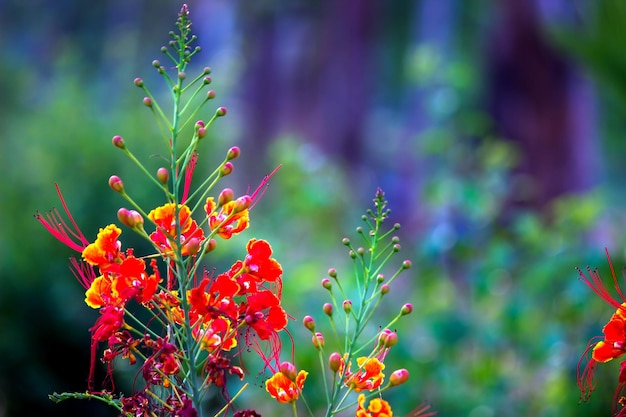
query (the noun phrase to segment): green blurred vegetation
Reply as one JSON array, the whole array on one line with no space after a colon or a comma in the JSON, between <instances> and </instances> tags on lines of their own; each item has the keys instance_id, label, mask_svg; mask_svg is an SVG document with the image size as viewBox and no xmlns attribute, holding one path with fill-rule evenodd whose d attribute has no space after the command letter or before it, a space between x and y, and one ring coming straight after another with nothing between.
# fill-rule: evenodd
<instances>
[{"instance_id":1,"label":"green blurred vegetation","mask_svg":"<svg viewBox=\"0 0 626 417\"><path fill-rule=\"evenodd\" d=\"M315 353L299 321L308 313L322 320L321 305L327 300L319 283L330 267L349 272L349 260L340 240L360 225L360 215L369 206L377 185L390 185L391 223L401 221L402 256L412 260L414 267L399 279L389 295L387 314L392 315L394 307L410 301L416 310L396 325L401 340L386 360L388 370L404 367L412 374L408 384L385 394L398 416L407 414L424 399L443 416L481 417L607 415L617 379L617 363L598 368L598 387L589 404L579 404L575 368L588 340L599 332L612 311L579 280L575 267L598 266L605 277L609 276L603 248L608 246L617 265L626 263L622 226L624 130L624 74L620 49L626 14L591 10L583 28L559 28L556 45L591 69L599 89L601 147L608 177L590 192L559 196L542 209L525 204L533 180L515 170L525 156L514 142L497 135L489 115L476 104L482 87L477 62L460 53L449 66L430 45L422 45L406 63L407 80L425 90L420 100L429 115L427 128L411 133L410 147L378 150L394 161L407 158L429 175L395 189L403 174L398 166L357 174L344 168L343 161L297 133L280 135L260 154L243 152L226 184L238 191L255 188L260 178L247 176L251 172L267 172L282 164L264 197L253 210L252 228L236 242L229 243L216 252L215 265L221 269L241 255L246 237L268 238L284 268L284 304L294 317L291 332L296 340L299 367L310 368L309 387L320 386ZM0 61L3 101L0 105L0 173L0 358L0 415L115 415L97 404L69 402L55 405L46 398L52 392L85 390L89 363L89 328L97 315L83 304L83 290L66 267L70 251L47 234L32 215L59 205L53 186L57 182L85 235L94 237L99 227L114 221L116 212L123 201L108 188L107 178L115 173L124 179L133 198L150 207L159 197L140 173L109 141L117 133L149 168L156 171L160 160L152 156L165 149L149 111L141 106L142 95L131 83L136 75L152 81L148 59L136 74L132 65L113 66L105 78L83 70L78 46L68 40L64 51L47 64L46 73L25 65L16 72L10 56ZM209 130L197 175L207 171L233 143L239 121L236 106ZM242 398L247 405L266 400L260 375ZM216 75L217 104L234 88ZM124 232L125 247L142 244L129 233ZM156 53L158 39L144 45ZM133 384L131 374L120 386ZM121 62L134 60L131 52ZM255 362L248 364L253 378Z\"/></svg>"}]
</instances>

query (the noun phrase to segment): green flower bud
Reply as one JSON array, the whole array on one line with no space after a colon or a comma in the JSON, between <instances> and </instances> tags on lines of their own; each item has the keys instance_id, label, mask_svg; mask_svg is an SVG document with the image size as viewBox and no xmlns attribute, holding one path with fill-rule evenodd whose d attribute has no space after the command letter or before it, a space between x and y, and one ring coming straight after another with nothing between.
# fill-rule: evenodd
<instances>
[{"instance_id":1,"label":"green flower bud","mask_svg":"<svg viewBox=\"0 0 626 417\"><path fill-rule=\"evenodd\" d=\"M227 114L227 110L226 107L219 107L216 111L216 116L219 117L225 116Z\"/></svg>"},{"instance_id":2,"label":"green flower bud","mask_svg":"<svg viewBox=\"0 0 626 417\"><path fill-rule=\"evenodd\" d=\"M352 310L352 302L349 300L345 300L343 303L343 309L346 313L350 313Z\"/></svg>"},{"instance_id":3,"label":"green flower bud","mask_svg":"<svg viewBox=\"0 0 626 417\"><path fill-rule=\"evenodd\" d=\"M332 289L332 285L330 280L326 278L323 278L321 282L322 287L328 290L330 290Z\"/></svg>"},{"instance_id":4,"label":"green flower bud","mask_svg":"<svg viewBox=\"0 0 626 417\"><path fill-rule=\"evenodd\" d=\"M410 314L413 310L413 308L412 304L408 303L407 303L403 305L401 309L401 315L406 315Z\"/></svg>"},{"instance_id":5,"label":"green flower bud","mask_svg":"<svg viewBox=\"0 0 626 417\"><path fill-rule=\"evenodd\" d=\"M143 80L140 78L135 78L134 81L134 85L138 87L143 87Z\"/></svg>"}]
</instances>

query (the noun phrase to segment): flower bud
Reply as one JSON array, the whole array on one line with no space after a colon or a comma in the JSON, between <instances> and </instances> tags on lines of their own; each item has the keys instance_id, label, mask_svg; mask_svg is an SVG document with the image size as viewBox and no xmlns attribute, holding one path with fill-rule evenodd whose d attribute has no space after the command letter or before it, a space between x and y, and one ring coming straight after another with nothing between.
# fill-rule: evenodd
<instances>
[{"instance_id":1,"label":"flower bud","mask_svg":"<svg viewBox=\"0 0 626 417\"><path fill-rule=\"evenodd\" d=\"M391 240L393 244L396 244L400 242L400 238L396 236L392 237L392 240Z\"/></svg>"},{"instance_id":2,"label":"flower bud","mask_svg":"<svg viewBox=\"0 0 626 417\"><path fill-rule=\"evenodd\" d=\"M240 197L235 200L235 205L233 211L234 213L238 213L250 208L252 204L252 199L249 195L245 195L241 197Z\"/></svg>"},{"instance_id":3,"label":"flower bud","mask_svg":"<svg viewBox=\"0 0 626 417\"><path fill-rule=\"evenodd\" d=\"M210 67L206 67L204 68L202 73L205 75L207 75L211 73L211 69Z\"/></svg>"},{"instance_id":4,"label":"flower bud","mask_svg":"<svg viewBox=\"0 0 626 417\"><path fill-rule=\"evenodd\" d=\"M169 179L169 171L164 167L160 167L157 171L156 176L159 181L163 184L167 184L167 183Z\"/></svg>"},{"instance_id":5,"label":"flower bud","mask_svg":"<svg viewBox=\"0 0 626 417\"><path fill-rule=\"evenodd\" d=\"M400 385L404 383L408 380L409 376L409 374L408 370L404 369L399 369L391 373L389 378L389 382L391 386L395 386Z\"/></svg>"},{"instance_id":6,"label":"flower bud","mask_svg":"<svg viewBox=\"0 0 626 417\"><path fill-rule=\"evenodd\" d=\"M177 74L179 80L184 80L186 77L186 73L182 71L178 73L178 76Z\"/></svg>"},{"instance_id":7,"label":"flower bud","mask_svg":"<svg viewBox=\"0 0 626 417\"><path fill-rule=\"evenodd\" d=\"M308 315L303 318L303 323L304 327L313 332L315 328L315 322L313 318L310 316Z\"/></svg>"},{"instance_id":8,"label":"flower bud","mask_svg":"<svg viewBox=\"0 0 626 417\"><path fill-rule=\"evenodd\" d=\"M236 158L240 155L240 148L236 146L234 146L229 149L227 153L227 160L232 160Z\"/></svg>"},{"instance_id":9,"label":"flower bud","mask_svg":"<svg viewBox=\"0 0 626 417\"><path fill-rule=\"evenodd\" d=\"M385 279L383 274L378 274L376 278L377 282L377 283L382 284L384 282L384 278Z\"/></svg>"},{"instance_id":10,"label":"flower bud","mask_svg":"<svg viewBox=\"0 0 626 417\"><path fill-rule=\"evenodd\" d=\"M143 80L140 78L135 78L134 81L134 85L138 87L143 87Z\"/></svg>"},{"instance_id":11,"label":"flower bud","mask_svg":"<svg viewBox=\"0 0 626 417\"><path fill-rule=\"evenodd\" d=\"M134 210L130 210L129 213L129 218L133 228L142 228L144 223L144 219L140 213Z\"/></svg>"},{"instance_id":12,"label":"flower bud","mask_svg":"<svg viewBox=\"0 0 626 417\"><path fill-rule=\"evenodd\" d=\"M211 83L212 81L211 77L209 76L205 76L207 77L204 77L203 81L203 85L207 85Z\"/></svg>"},{"instance_id":13,"label":"flower bud","mask_svg":"<svg viewBox=\"0 0 626 417\"><path fill-rule=\"evenodd\" d=\"M323 309L324 313L330 317L333 313L333 307L331 303L326 303L323 305Z\"/></svg>"},{"instance_id":14,"label":"flower bud","mask_svg":"<svg viewBox=\"0 0 626 417\"><path fill-rule=\"evenodd\" d=\"M216 111L216 115L217 117L221 117L226 115L227 111L226 107L219 107Z\"/></svg>"},{"instance_id":15,"label":"flower bud","mask_svg":"<svg viewBox=\"0 0 626 417\"><path fill-rule=\"evenodd\" d=\"M328 361L330 370L334 373L338 372L341 366L342 360L342 359L341 355L337 352L333 352L329 357Z\"/></svg>"},{"instance_id":16,"label":"flower bud","mask_svg":"<svg viewBox=\"0 0 626 417\"><path fill-rule=\"evenodd\" d=\"M412 304L408 303L407 303L403 305L401 309L401 315L406 315L410 314L413 310L413 308Z\"/></svg>"},{"instance_id":17,"label":"flower bud","mask_svg":"<svg viewBox=\"0 0 626 417\"><path fill-rule=\"evenodd\" d=\"M348 238L343 238L342 240L342 244L348 246L350 243L350 239Z\"/></svg>"},{"instance_id":18,"label":"flower bud","mask_svg":"<svg viewBox=\"0 0 626 417\"><path fill-rule=\"evenodd\" d=\"M204 253L208 253L212 251L216 248L217 244L217 241L214 239L210 239L207 245L206 245Z\"/></svg>"},{"instance_id":19,"label":"flower bud","mask_svg":"<svg viewBox=\"0 0 626 417\"><path fill-rule=\"evenodd\" d=\"M363 247L359 247L357 250L357 253L359 257L363 257L365 252L364 248Z\"/></svg>"},{"instance_id":20,"label":"flower bud","mask_svg":"<svg viewBox=\"0 0 626 417\"><path fill-rule=\"evenodd\" d=\"M296 368L292 363L285 361L280 364L279 369L282 374L286 376L289 380L294 381L296 380L297 375Z\"/></svg>"},{"instance_id":21,"label":"flower bud","mask_svg":"<svg viewBox=\"0 0 626 417\"><path fill-rule=\"evenodd\" d=\"M125 149L125 143L122 137L118 135L117 135L112 138L112 142L114 146L119 148L121 149Z\"/></svg>"},{"instance_id":22,"label":"flower bud","mask_svg":"<svg viewBox=\"0 0 626 417\"><path fill-rule=\"evenodd\" d=\"M226 162L222 167L220 170L220 176L226 176L233 172L234 167L232 163L228 162Z\"/></svg>"},{"instance_id":23,"label":"flower bud","mask_svg":"<svg viewBox=\"0 0 626 417\"><path fill-rule=\"evenodd\" d=\"M109 186L115 191L121 194L124 190L124 186L122 181L118 176L114 175L109 178Z\"/></svg>"},{"instance_id":24,"label":"flower bud","mask_svg":"<svg viewBox=\"0 0 626 417\"><path fill-rule=\"evenodd\" d=\"M323 278L321 282L322 287L328 290L331 290L332 286L331 281L327 278Z\"/></svg>"},{"instance_id":25,"label":"flower bud","mask_svg":"<svg viewBox=\"0 0 626 417\"><path fill-rule=\"evenodd\" d=\"M315 348L319 350L320 349L324 347L325 343L322 333L318 332L312 336L312 343Z\"/></svg>"},{"instance_id":26,"label":"flower bud","mask_svg":"<svg viewBox=\"0 0 626 417\"><path fill-rule=\"evenodd\" d=\"M213 90L209 90L207 93L207 99L211 99L215 98L216 94L217 93Z\"/></svg>"},{"instance_id":27,"label":"flower bud","mask_svg":"<svg viewBox=\"0 0 626 417\"><path fill-rule=\"evenodd\" d=\"M144 97L142 103L147 107L152 107L153 103L152 99L149 97Z\"/></svg>"},{"instance_id":28,"label":"flower bud","mask_svg":"<svg viewBox=\"0 0 626 417\"><path fill-rule=\"evenodd\" d=\"M350 313L352 310L352 304L351 300L345 300L343 303L343 309L346 313Z\"/></svg>"},{"instance_id":29,"label":"flower bud","mask_svg":"<svg viewBox=\"0 0 626 417\"><path fill-rule=\"evenodd\" d=\"M161 65L159 60L153 60L152 62L152 66L156 68L159 68Z\"/></svg>"},{"instance_id":30,"label":"flower bud","mask_svg":"<svg viewBox=\"0 0 626 417\"><path fill-rule=\"evenodd\" d=\"M402 269L410 269L412 266L412 262L409 260L404 260L402 264Z\"/></svg>"},{"instance_id":31,"label":"flower bud","mask_svg":"<svg viewBox=\"0 0 626 417\"><path fill-rule=\"evenodd\" d=\"M199 139L201 139L205 137L207 132L207 129L205 127L201 127L197 129L197 135Z\"/></svg>"},{"instance_id":32,"label":"flower bud","mask_svg":"<svg viewBox=\"0 0 626 417\"><path fill-rule=\"evenodd\" d=\"M195 237L193 237L187 241L184 246L187 250L187 254L194 255L198 253L201 247L201 240Z\"/></svg>"},{"instance_id":33,"label":"flower bud","mask_svg":"<svg viewBox=\"0 0 626 417\"><path fill-rule=\"evenodd\" d=\"M401 248L400 244L394 244L393 247L393 252L397 253L398 252L402 249Z\"/></svg>"},{"instance_id":34,"label":"flower bud","mask_svg":"<svg viewBox=\"0 0 626 417\"><path fill-rule=\"evenodd\" d=\"M383 284L380 289L381 293L381 295L385 295L389 292L390 288L388 284Z\"/></svg>"},{"instance_id":35,"label":"flower bud","mask_svg":"<svg viewBox=\"0 0 626 417\"><path fill-rule=\"evenodd\" d=\"M337 273L335 268L330 268L328 271L328 275L332 278L336 278L337 277Z\"/></svg>"},{"instance_id":36,"label":"flower bud","mask_svg":"<svg viewBox=\"0 0 626 417\"><path fill-rule=\"evenodd\" d=\"M120 208L117 213L118 220L127 227L132 228L142 227L144 222L141 214L134 210L129 210L125 208Z\"/></svg>"},{"instance_id":37,"label":"flower bud","mask_svg":"<svg viewBox=\"0 0 626 417\"><path fill-rule=\"evenodd\" d=\"M221 206L233 200L234 198L234 194L233 190L229 188L224 188L220 193L218 197L218 205Z\"/></svg>"},{"instance_id":38,"label":"flower bud","mask_svg":"<svg viewBox=\"0 0 626 417\"><path fill-rule=\"evenodd\" d=\"M395 345L398 341L398 337L396 332L392 331L389 329L385 329L380 333L378 341L379 345L381 345L386 348L389 348Z\"/></svg>"}]
</instances>

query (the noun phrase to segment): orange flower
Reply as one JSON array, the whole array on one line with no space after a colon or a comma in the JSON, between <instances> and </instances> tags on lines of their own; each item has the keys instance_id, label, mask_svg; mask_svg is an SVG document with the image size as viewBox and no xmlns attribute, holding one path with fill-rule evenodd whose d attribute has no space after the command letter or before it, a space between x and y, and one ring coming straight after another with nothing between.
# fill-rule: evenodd
<instances>
[{"instance_id":1,"label":"orange flower","mask_svg":"<svg viewBox=\"0 0 626 417\"><path fill-rule=\"evenodd\" d=\"M379 398L375 398L370 401L367 408L364 407L365 397L364 393L358 396L358 404L356 412L356 417L392 417L393 413L391 408L388 402L384 400Z\"/></svg>"},{"instance_id":2,"label":"orange flower","mask_svg":"<svg viewBox=\"0 0 626 417\"><path fill-rule=\"evenodd\" d=\"M83 259L89 263L100 267L101 269L115 262L119 257L121 245L120 241L118 239L121 234L121 230L112 223L104 228L100 228L100 229L95 242L90 244L83 250L82 255Z\"/></svg>"},{"instance_id":3,"label":"orange flower","mask_svg":"<svg viewBox=\"0 0 626 417\"><path fill-rule=\"evenodd\" d=\"M281 403L289 403L298 399L308 373L302 369L297 375L294 382L281 372L275 373L271 378L266 381L266 389L271 396Z\"/></svg>"},{"instance_id":4,"label":"orange flower","mask_svg":"<svg viewBox=\"0 0 626 417\"><path fill-rule=\"evenodd\" d=\"M205 209L209 222L209 226L211 230L217 230L217 234L224 239L228 239L246 229L249 225L249 213L247 208L237 212L236 209L241 203L237 200L233 200L224 204L218 212L216 210L217 206L212 196L206 199Z\"/></svg>"},{"instance_id":5,"label":"orange flower","mask_svg":"<svg viewBox=\"0 0 626 417\"><path fill-rule=\"evenodd\" d=\"M191 211L187 205L178 204L178 223L176 220L176 205L172 202L151 210L148 215L149 219L155 223L157 227L156 231L150 234L150 237L153 242L166 252L171 252L179 239L182 246L182 255L185 256L189 254L188 247L184 244L195 238L200 241L204 240L204 235L203 231L191 217ZM179 223L181 236L177 238L177 229Z\"/></svg>"},{"instance_id":6,"label":"orange flower","mask_svg":"<svg viewBox=\"0 0 626 417\"><path fill-rule=\"evenodd\" d=\"M371 391L379 387L382 383L384 379L384 375L382 371L386 366L376 358L360 357L356 360L359 367L356 373L352 373L348 370L346 374L345 384L356 392L360 392L363 390L367 390Z\"/></svg>"}]
</instances>

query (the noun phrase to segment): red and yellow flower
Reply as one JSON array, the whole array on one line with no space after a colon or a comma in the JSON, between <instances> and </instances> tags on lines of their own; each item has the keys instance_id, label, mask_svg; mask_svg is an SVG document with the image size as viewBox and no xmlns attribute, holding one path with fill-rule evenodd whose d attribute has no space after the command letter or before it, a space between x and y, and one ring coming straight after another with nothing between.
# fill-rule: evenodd
<instances>
[{"instance_id":1,"label":"red and yellow flower","mask_svg":"<svg viewBox=\"0 0 626 417\"><path fill-rule=\"evenodd\" d=\"M210 229L215 230L218 235L224 239L229 239L234 235L239 233L246 229L249 225L249 213L247 208L241 209L239 200L233 200L224 204L218 209L217 204L213 197L208 197L204 208L207 215Z\"/></svg>"},{"instance_id":2,"label":"red and yellow flower","mask_svg":"<svg viewBox=\"0 0 626 417\"><path fill-rule=\"evenodd\" d=\"M175 203L169 203L151 210L148 215L149 219L156 225L156 231L150 234L150 238L164 253L168 254L175 250L180 242L182 256L190 255L189 250L186 244L194 238L201 242L205 239L204 232L191 217L191 211L188 206L181 204L178 205L178 214ZM180 236L178 236L178 230L180 227Z\"/></svg>"},{"instance_id":3,"label":"red and yellow flower","mask_svg":"<svg viewBox=\"0 0 626 417\"><path fill-rule=\"evenodd\" d=\"M392 417L393 413L391 408L388 402L380 398L374 398L368 403L367 409L364 405L366 399L364 394L360 394L358 397L358 403L356 413L356 417Z\"/></svg>"},{"instance_id":4,"label":"red and yellow flower","mask_svg":"<svg viewBox=\"0 0 626 417\"><path fill-rule=\"evenodd\" d=\"M378 358L372 357L360 357L356 359L359 369L352 374L349 369L346 372L345 384L356 392L360 392L364 390L372 391L380 386L384 380L383 370L385 366Z\"/></svg>"},{"instance_id":5,"label":"red and yellow flower","mask_svg":"<svg viewBox=\"0 0 626 417\"><path fill-rule=\"evenodd\" d=\"M280 403L289 403L298 399L303 388L304 383L308 374L309 373L301 369L297 374L294 381L292 380L283 373L279 371L277 372L269 379L265 383L267 392Z\"/></svg>"}]
</instances>

